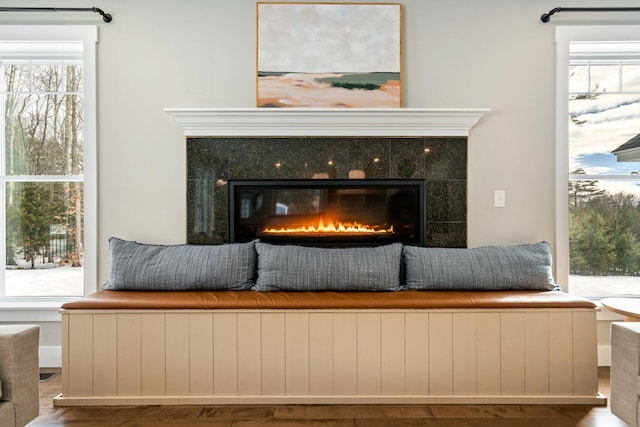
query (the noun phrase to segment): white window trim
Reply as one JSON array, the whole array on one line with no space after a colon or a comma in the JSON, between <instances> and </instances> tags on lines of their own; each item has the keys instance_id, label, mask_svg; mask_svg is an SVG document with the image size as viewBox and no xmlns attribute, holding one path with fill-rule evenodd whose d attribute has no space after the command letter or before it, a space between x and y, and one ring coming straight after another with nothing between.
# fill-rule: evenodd
<instances>
[{"instance_id":1,"label":"white window trim","mask_svg":"<svg viewBox=\"0 0 640 427\"><path fill-rule=\"evenodd\" d=\"M559 26L555 27L556 81L556 108L555 139L556 144L555 163L555 231L556 237L555 242L556 280L561 286L564 291L568 291L569 269L569 229L568 210L569 142L568 98L569 90L569 44L573 41L607 41L640 40L640 26L624 25L601 25L579 26Z\"/></svg>"},{"instance_id":2,"label":"white window trim","mask_svg":"<svg viewBox=\"0 0 640 427\"><path fill-rule=\"evenodd\" d=\"M97 89L96 47L98 40L97 26L87 25L0 25L0 40L46 41L83 41L83 101L85 110L84 123L83 159L84 169L84 260L84 295L97 291L97 107ZM0 297L0 321L15 320L15 312L20 311L22 320L29 318L35 320L59 320L58 308L66 301L75 299L71 297ZM5 227L3 220L0 227Z\"/></svg>"}]
</instances>

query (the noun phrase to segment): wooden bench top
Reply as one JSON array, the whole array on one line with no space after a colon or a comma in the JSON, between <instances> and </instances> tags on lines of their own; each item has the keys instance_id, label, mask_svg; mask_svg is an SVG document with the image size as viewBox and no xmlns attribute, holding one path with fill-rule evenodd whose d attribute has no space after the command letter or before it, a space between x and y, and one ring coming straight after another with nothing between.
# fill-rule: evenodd
<instances>
[{"instance_id":1,"label":"wooden bench top","mask_svg":"<svg viewBox=\"0 0 640 427\"><path fill-rule=\"evenodd\" d=\"M592 309L597 306L588 299L557 291L410 291L388 292L267 292L245 291L112 291L102 290L80 299L68 302L61 306L65 310L124 309L128 310L179 309L312 309L435 309L504 308L587 308Z\"/></svg>"}]
</instances>

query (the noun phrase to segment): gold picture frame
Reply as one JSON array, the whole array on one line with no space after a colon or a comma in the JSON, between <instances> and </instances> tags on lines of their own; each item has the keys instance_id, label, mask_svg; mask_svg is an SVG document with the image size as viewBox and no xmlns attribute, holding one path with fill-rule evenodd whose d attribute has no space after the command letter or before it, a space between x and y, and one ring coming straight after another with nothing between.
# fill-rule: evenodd
<instances>
[{"instance_id":1,"label":"gold picture frame","mask_svg":"<svg viewBox=\"0 0 640 427\"><path fill-rule=\"evenodd\" d=\"M256 60L257 68L256 107L279 108L301 107L318 108L397 108L402 106L402 5L398 3L277 3L257 2L257 39Z\"/></svg>"}]
</instances>

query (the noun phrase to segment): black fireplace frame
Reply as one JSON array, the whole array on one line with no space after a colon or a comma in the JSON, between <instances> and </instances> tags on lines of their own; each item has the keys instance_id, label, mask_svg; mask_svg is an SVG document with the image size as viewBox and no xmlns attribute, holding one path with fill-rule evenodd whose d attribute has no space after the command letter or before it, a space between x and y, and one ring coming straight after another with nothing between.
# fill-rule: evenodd
<instances>
[{"instance_id":1,"label":"black fireplace frame","mask_svg":"<svg viewBox=\"0 0 640 427\"><path fill-rule=\"evenodd\" d=\"M417 213L415 217L415 236L409 239L399 240L393 240L403 243L421 246L425 246L426 238L426 183L424 179L266 179L264 180L231 180L227 181L228 193L228 238L230 243L245 242L245 238L238 236L238 231L234 223L234 219L240 208L236 199L236 190L242 187L250 186L257 189L261 187L272 189L304 188L309 189L324 189L334 187L342 187L350 189L373 189L380 188L387 189L391 187L395 189L413 189L417 197L414 201L415 208ZM315 239L309 236L299 240L294 238L278 238L260 239L271 243L290 244L298 244L316 246L367 246L384 244L385 242L372 240L367 242L357 238L351 239L342 236L337 240L326 238Z\"/></svg>"}]
</instances>

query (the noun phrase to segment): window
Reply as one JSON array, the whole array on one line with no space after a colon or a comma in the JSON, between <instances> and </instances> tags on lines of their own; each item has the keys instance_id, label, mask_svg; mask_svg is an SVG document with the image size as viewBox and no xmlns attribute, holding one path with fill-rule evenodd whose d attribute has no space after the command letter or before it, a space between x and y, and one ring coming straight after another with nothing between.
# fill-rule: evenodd
<instances>
[{"instance_id":1,"label":"window","mask_svg":"<svg viewBox=\"0 0 640 427\"><path fill-rule=\"evenodd\" d=\"M557 49L558 113L557 124L558 167L557 188L558 260L564 268L564 274L557 272L559 281L566 278L569 292L592 297L615 295L640 295L640 155L633 155L636 142L640 148L640 34L637 28L619 27L571 27L557 29L556 35Z\"/></svg>"},{"instance_id":2,"label":"window","mask_svg":"<svg viewBox=\"0 0 640 427\"><path fill-rule=\"evenodd\" d=\"M95 289L95 188L96 184L95 133L95 53L96 27L0 26L0 121L0 193L3 202L0 206L1 261L4 273L0 277L0 297L5 300L79 297Z\"/></svg>"}]
</instances>

